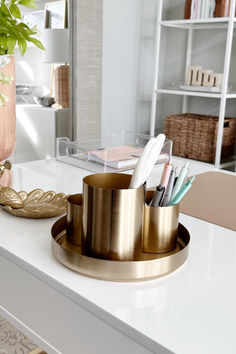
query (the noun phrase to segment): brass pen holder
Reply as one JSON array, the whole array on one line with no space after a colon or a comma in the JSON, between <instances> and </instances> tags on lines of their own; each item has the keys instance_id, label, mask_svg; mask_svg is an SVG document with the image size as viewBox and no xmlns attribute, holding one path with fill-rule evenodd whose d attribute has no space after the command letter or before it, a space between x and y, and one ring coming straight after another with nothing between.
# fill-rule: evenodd
<instances>
[{"instance_id":1,"label":"brass pen holder","mask_svg":"<svg viewBox=\"0 0 236 354\"><path fill-rule=\"evenodd\" d=\"M152 207L148 205L152 199L154 192L149 190L146 194L146 204L144 208L143 231L143 251L150 253L164 253L172 251L176 248L178 232L179 204L171 206L161 207Z\"/></svg>"},{"instance_id":2,"label":"brass pen holder","mask_svg":"<svg viewBox=\"0 0 236 354\"><path fill-rule=\"evenodd\" d=\"M114 173L107 173L103 174L96 174L87 176L83 180L83 231L82 248L85 249L86 254L93 257L111 260L126 261L132 261L137 259L142 250L142 224L145 193L145 187L142 186L136 189L128 189L132 175Z\"/></svg>"},{"instance_id":3,"label":"brass pen holder","mask_svg":"<svg viewBox=\"0 0 236 354\"><path fill-rule=\"evenodd\" d=\"M74 244L79 245L81 245L82 237L82 218L83 212L82 199L82 194L75 194L68 197L67 218L67 224L66 228L67 234L67 240Z\"/></svg>"},{"instance_id":4,"label":"brass pen holder","mask_svg":"<svg viewBox=\"0 0 236 354\"><path fill-rule=\"evenodd\" d=\"M168 207L151 207L144 205L145 197L145 186L135 189L128 189L131 176L122 174L101 174L86 177L83 182L83 194L72 195L68 199L68 213L54 224L52 228L52 251L56 258L67 267L81 274L98 279L117 281L141 281L156 278L171 273L182 265L187 260L190 238L189 233L182 224L178 225L179 205ZM152 198L153 192L147 192L146 197L148 203Z\"/></svg>"}]
</instances>

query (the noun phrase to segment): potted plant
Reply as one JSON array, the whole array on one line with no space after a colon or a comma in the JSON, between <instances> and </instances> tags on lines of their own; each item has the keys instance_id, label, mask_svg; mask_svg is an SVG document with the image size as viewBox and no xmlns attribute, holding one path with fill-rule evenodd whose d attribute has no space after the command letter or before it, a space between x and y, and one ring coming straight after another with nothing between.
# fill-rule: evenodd
<instances>
[{"instance_id":1,"label":"potted plant","mask_svg":"<svg viewBox=\"0 0 236 354\"><path fill-rule=\"evenodd\" d=\"M36 26L29 26L23 22L20 7L23 6L30 8L36 8L35 0L0 0L0 162L10 156L14 150L16 138L15 105L16 100L15 85L15 73L14 50L17 45L22 56L24 54L27 48L27 44L30 42L39 48L44 49L42 43L34 37L37 33L37 29ZM3 176L0 180L0 184L2 184ZM6 180L4 184L8 183Z\"/></svg>"}]
</instances>

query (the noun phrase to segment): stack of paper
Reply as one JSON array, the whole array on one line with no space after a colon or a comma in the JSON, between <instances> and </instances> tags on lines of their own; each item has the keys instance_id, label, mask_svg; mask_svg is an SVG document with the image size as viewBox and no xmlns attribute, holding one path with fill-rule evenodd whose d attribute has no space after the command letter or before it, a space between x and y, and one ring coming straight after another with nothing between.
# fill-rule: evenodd
<instances>
[{"instance_id":1,"label":"stack of paper","mask_svg":"<svg viewBox=\"0 0 236 354\"><path fill-rule=\"evenodd\" d=\"M97 162L114 168L121 169L119 168L129 167L136 164L139 158L143 151L143 148L135 148L131 146L117 146L113 147L107 148L106 149L90 151L89 154L89 160L92 161Z\"/></svg>"},{"instance_id":2,"label":"stack of paper","mask_svg":"<svg viewBox=\"0 0 236 354\"><path fill-rule=\"evenodd\" d=\"M142 153L144 148L140 147L135 147L123 145L97 150L89 151L89 161L98 163L117 169L123 169L133 167L137 164L138 160ZM161 163L166 161L170 157L165 153L161 153L157 159L157 163Z\"/></svg>"}]
</instances>

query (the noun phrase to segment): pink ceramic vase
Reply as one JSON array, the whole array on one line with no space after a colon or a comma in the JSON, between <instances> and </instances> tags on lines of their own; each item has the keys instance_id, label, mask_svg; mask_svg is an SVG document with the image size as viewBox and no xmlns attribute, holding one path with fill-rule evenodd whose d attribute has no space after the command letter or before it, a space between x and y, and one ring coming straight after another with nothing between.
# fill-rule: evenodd
<instances>
[{"instance_id":1,"label":"pink ceramic vase","mask_svg":"<svg viewBox=\"0 0 236 354\"><path fill-rule=\"evenodd\" d=\"M11 61L4 66L0 67L0 72L3 72L6 76L11 76L15 79L9 84L0 83L0 92L9 98L9 100L4 106L0 106L0 161L7 159L13 152L15 147L16 139L16 112L15 114L16 106L16 100L15 77L15 58L12 56L10 57ZM11 184L12 177L11 176L11 171L4 171L4 173L0 180L0 185L7 186Z\"/></svg>"},{"instance_id":2,"label":"pink ceramic vase","mask_svg":"<svg viewBox=\"0 0 236 354\"><path fill-rule=\"evenodd\" d=\"M3 174L1 178L0 179L0 186L7 187L12 187L13 181L12 172L13 171L5 169Z\"/></svg>"},{"instance_id":3,"label":"pink ceramic vase","mask_svg":"<svg viewBox=\"0 0 236 354\"><path fill-rule=\"evenodd\" d=\"M5 105L0 107L0 161L4 160L10 156L14 150L16 139L16 112L15 114L16 106L16 100L15 77L15 58L11 56L11 62L2 67L0 67L0 71L4 73L4 74L8 76L12 76L14 79L9 85L7 84L0 83L0 92L9 97L9 101Z\"/></svg>"}]
</instances>

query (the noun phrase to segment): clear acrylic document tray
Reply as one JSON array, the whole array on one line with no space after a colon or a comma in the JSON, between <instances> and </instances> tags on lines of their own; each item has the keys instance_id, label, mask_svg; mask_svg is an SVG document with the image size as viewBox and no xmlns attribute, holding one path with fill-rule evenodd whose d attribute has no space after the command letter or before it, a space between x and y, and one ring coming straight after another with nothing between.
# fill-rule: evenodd
<instances>
[{"instance_id":1,"label":"clear acrylic document tray","mask_svg":"<svg viewBox=\"0 0 236 354\"><path fill-rule=\"evenodd\" d=\"M57 160L97 173L126 171L135 168L138 160L146 144L151 137L147 135L125 131L121 131L114 133L109 137L91 140L84 143L71 141L67 137L57 138L56 147L56 156ZM156 163L164 163L168 160L172 153L172 141L167 139L164 145L160 155Z\"/></svg>"}]
</instances>

